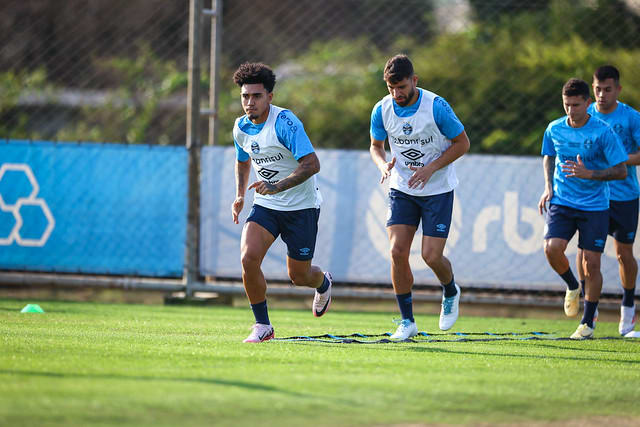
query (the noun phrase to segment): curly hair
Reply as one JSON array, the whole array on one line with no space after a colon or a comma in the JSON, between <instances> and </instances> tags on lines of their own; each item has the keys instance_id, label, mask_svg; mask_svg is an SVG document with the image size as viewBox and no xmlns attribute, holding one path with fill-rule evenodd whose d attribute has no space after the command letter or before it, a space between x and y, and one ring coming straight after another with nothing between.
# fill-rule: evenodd
<instances>
[{"instance_id":1,"label":"curly hair","mask_svg":"<svg viewBox=\"0 0 640 427\"><path fill-rule=\"evenodd\" d=\"M585 100L589 98L590 94L589 85L584 81L580 79L576 78L571 78L564 84L562 92L563 96L581 96Z\"/></svg>"},{"instance_id":2,"label":"curly hair","mask_svg":"<svg viewBox=\"0 0 640 427\"><path fill-rule=\"evenodd\" d=\"M262 63L242 63L233 75L233 79L236 84L241 87L245 84L258 84L262 83L269 94L272 92L276 82L276 76L270 67Z\"/></svg>"}]
</instances>

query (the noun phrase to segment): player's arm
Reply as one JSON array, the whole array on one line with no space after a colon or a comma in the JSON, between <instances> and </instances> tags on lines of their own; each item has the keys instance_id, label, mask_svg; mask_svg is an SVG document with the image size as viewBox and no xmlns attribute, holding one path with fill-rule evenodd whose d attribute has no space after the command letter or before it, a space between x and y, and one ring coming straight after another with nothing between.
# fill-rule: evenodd
<instances>
[{"instance_id":1,"label":"player's arm","mask_svg":"<svg viewBox=\"0 0 640 427\"><path fill-rule=\"evenodd\" d=\"M238 218L239 214L242 210L244 203L244 198L250 173L251 166L249 160L243 161L237 160L235 166L236 190L236 196L234 201L232 204L232 215L234 223L238 224Z\"/></svg>"},{"instance_id":2,"label":"player's arm","mask_svg":"<svg viewBox=\"0 0 640 427\"><path fill-rule=\"evenodd\" d=\"M470 145L471 144L465 130L462 133L450 140L452 143L448 149L443 152L441 156L422 167L410 166L408 167L416 172L409 178L408 185L411 188L422 188L436 171L443 168L456 160L469 151Z\"/></svg>"},{"instance_id":3,"label":"player's arm","mask_svg":"<svg viewBox=\"0 0 640 427\"><path fill-rule=\"evenodd\" d=\"M543 159L543 165L545 184L545 189L540 199L538 206L540 215L547 210L547 203L550 202L553 196L553 179L555 164L555 156L545 155Z\"/></svg>"},{"instance_id":4,"label":"player's arm","mask_svg":"<svg viewBox=\"0 0 640 427\"><path fill-rule=\"evenodd\" d=\"M316 154L312 152L298 159L298 166L290 175L274 184L264 181L258 181L252 184L248 189L255 189L255 191L262 195L275 194L286 190L301 184L312 176L320 171L320 163Z\"/></svg>"},{"instance_id":5,"label":"player's arm","mask_svg":"<svg viewBox=\"0 0 640 427\"><path fill-rule=\"evenodd\" d=\"M372 134L371 137L370 154L375 164L380 171L381 175L380 183L383 183L385 179L389 177L394 166L396 161L395 157L392 158L390 162L386 162L386 153L384 147L384 141L378 140Z\"/></svg>"},{"instance_id":6,"label":"player's arm","mask_svg":"<svg viewBox=\"0 0 640 427\"><path fill-rule=\"evenodd\" d=\"M561 166L562 171L566 174L567 177L574 177L602 181L621 180L627 177L626 161L605 169L595 170L591 170L586 168L579 154L576 161L568 160L563 164Z\"/></svg>"},{"instance_id":7,"label":"player's arm","mask_svg":"<svg viewBox=\"0 0 640 427\"><path fill-rule=\"evenodd\" d=\"M640 165L640 150L635 152L628 155L629 159L627 160L626 165L635 166Z\"/></svg>"}]
</instances>

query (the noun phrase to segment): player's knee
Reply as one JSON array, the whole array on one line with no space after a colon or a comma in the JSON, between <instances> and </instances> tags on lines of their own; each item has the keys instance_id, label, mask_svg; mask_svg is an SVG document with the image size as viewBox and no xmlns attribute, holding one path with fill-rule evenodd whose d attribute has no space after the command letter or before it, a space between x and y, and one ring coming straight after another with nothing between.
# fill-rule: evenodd
<instances>
[{"instance_id":1,"label":"player's knee","mask_svg":"<svg viewBox=\"0 0 640 427\"><path fill-rule=\"evenodd\" d=\"M564 247L555 243L551 240L546 240L544 246L544 252L547 257L553 257L561 254L564 253Z\"/></svg>"},{"instance_id":2,"label":"player's knee","mask_svg":"<svg viewBox=\"0 0 640 427\"><path fill-rule=\"evenodd\" d=\"M584 261L585 273L590 276L594 275L600 272L600 265L601 267L600 259L599 257L589 256L585 256Z\"/></svg>"},{"instance_id":3,"label":"player's knee","mask_svg":"<svg viewBox=\"0 0 640 427\"><path fill-rule=\"evenodd\" d=\"M288 274L291 281L295 286L307 286L309 283L310 274L306 272L293 271L289 271Z\"/></svg>"},{"instance_id":4,"label":"player's knee","mask_svg":"<svg viewBox=\"0 0 640 427\"><path fill-rule=\"evenodd\" d=\"M391 258L393 262L398 262L407 261L409 257L410 251L395 246L391 248L390 252Z\"/></svg>"},{"instance_id":5,"label":"player's knee","mask_svg":"<svg viewBox=\"0 0 640 427\"><path fill-rule=\"evenodd\" d=\"M243 270L249 270L259 268L261 260L259 256L250 252L243 252L241 255L241 263Z\"/></svg>"},{"instance_id":6,"label":"player's knee","mask_svg":"<svg viewBox=\"0 0 640 427\"><path fill-rule=\"evenodd\" d=\"M442 261L443 255L443 254L436 250L423 250L422 253L422 257L427 264L427 265L431 266L433 265L438 264Z\"/></svg>"}]
</instances>

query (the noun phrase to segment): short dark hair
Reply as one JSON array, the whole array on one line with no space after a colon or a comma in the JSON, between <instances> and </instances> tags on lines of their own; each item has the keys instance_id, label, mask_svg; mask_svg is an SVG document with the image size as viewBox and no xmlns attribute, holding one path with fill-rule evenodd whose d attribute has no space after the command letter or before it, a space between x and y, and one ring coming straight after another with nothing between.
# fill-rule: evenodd
<instances>
[{"instance_id":1,"label":"short dark hair","mask_svg":"<svg viewBox=\"0 0 640 427\"><path fill-rule=\"evenodd\" d=\"M233 75L233 79L236 84L241 87L245 84L263 84L268 93L272 92L276 82L276 76L270 67L262 63L242 63Z\"/></svg>"},{"instance_id":2,"label":"short dark hair","mask_svg":"<svg viewBox=\"0 0 640 427\"><path fill-rule=\"evenodd\" d=\"M603 81L609 78L611 78L615 81L616 85L619 85L620 76L619 72L617 68L611 65L605 65L596 69L593 76L594 80Z\"/></svg>"},{"instance_id":3,"label":"short dark hair","mask_svg":"<svg viewBox=\"0 0 640 427\"><path fill-rule=\"evenodd\" d=\"M403 54L399 54L389 59L385 65L384 72L384 80L394 84L413 76L414 72L412 63L407 56Z\"/></svg>"},{"instance_id":4,"label":"short dark hair","mask_svg":"<svg viewBox=\"0 0 640 427\"><path fill-rule=\"evenodd\" d=\"M586 101L590 96L590 92L589 85L583 80L576 78L570 78L564 85L561 93L565 96L582 96Z\"/></svg>"}]
</instances>

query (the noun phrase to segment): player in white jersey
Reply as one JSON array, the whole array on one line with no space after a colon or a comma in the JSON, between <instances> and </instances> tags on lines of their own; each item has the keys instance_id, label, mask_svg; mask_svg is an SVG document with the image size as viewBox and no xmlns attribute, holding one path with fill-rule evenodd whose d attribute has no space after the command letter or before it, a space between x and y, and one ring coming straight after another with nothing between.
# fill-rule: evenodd
<instances>
[{"instance_id":1,"label":"player in white jersey","mask_svg":"<svg viewBox=\"0 0 640 427\"><path fill-rule=\"evenodd\" d=\"M292 112L271 104L276 77L269 67L261 63L245 63L240 66L233 76L235 82L241 89L241 101L245 115L237 119L234 125L233 134L236 151L236 197L232 205L232 217L236 225L243 206L252 163L258 180L247 187L256 190L251 212L243 228L241 243L241 258L243 283L256 321L249 336L243 341L254 343L266 341L274 337L274 329L269 321L266 298L266 281L261 269L262 262L268 250L279 235L287 245L287 268L289 277L294 285L316 288L312 309L314 316L321 317L327 310L331 301L331 275L312 264L316 240L318 219L322 199L314 175L320 171L320 164L301 122Z\"/></svg>"},{"instance_id":2,"label":"player in white jersey","mask_svg":"<svg viewBox=\"0 0 640 427\"><path fill-rule=\"evenodd\" d=\"M391 264L391 277L402 318L392 339L404 340L416 335L418 331L413 315L411 292L414 280L409 261L411 245L418 226L422 221L422 258L435 274L444 289L439 324L441 330L449 330L457 320L459 311L460 289L454 280L451 264L443 254L450 227L453 204L453 190L458 184L453 162L469 150L470 144L464 128L447 102L436 94L417 87L418 77L414 72L412 63L406 55L397 55L387 61L383 76L390 93L373 107L371 122L371 157L381 173L381 183L389 177L389 216L386 224L390 242ZM385 139L389 144L392 158L387 162L385 150Z\"/></svg>"},{"instance_id":3,"label":"player in white jersey","mask_svg":"<svg viewBox=\"0 0 640 427\"><path fill-rule=\"evenodd\" d=\"M623 180L610 181L609 229L608 234L612 236L619 265L619 271L623 292L620 311L619 333L623 335L632 334L636 321L635 291L638 268L633 249L638 223L639 199L640 191L635 167L640 163L640 112L617 100L621 90L619 70L610 65L600 67L594 72L592 86L596 102L588 106L588 113L608 123L619 137L629 157L626 163L627 177ZM578 274L584 289L585 275L582 265L583 251L579 249L576 260ZM576 307L579 297L577 293L574 298Z\"/></svg>"}]
</instances>

